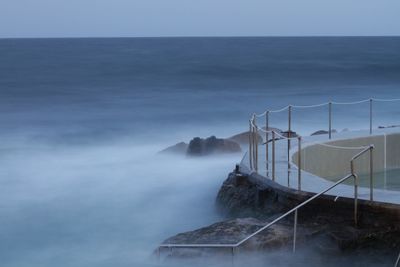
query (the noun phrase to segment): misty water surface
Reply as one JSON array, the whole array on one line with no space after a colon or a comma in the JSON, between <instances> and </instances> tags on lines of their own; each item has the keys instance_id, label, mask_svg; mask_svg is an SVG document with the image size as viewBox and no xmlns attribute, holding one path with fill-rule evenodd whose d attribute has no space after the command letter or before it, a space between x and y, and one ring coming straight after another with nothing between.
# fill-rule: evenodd
<instances>
[{"instance_id":1,"label":"misty water surface","mask_svg":"<svg viewBox=\"0 0 400 267\"><path fill-rule=\"evenodd\" d=\"M0 266L152 266L158 264L149 258L154 248L170 235L204 226L223 219L215 210L214 201L220 185L241 158L240 154L200 159L189 159L182 156L157 155L157 151L180 141L188 141L195 136L207 137L214 134L222 138L247 130L249 117L252 113L281 107L289 103L310 104L329 101L352 101L372 97L399 98L400 72L400 38L222 38L140 39L110 39L0 40L0 209ZM334 129L368 128L368 106L361 105L350 112L347 106L334 109ZM295 131L307 134L327 127L327 110L308 111L302 110L293 115ZM375 125L395 124L399 113L397 104L376 105ZM284 266L288 258L285 252L275 252L265 257L251 257L253 265ZM323 261L312 251L304 251L291 261L317 266ZM285 129L287 114L279 114L271 119L271 124ZM393 259L378 258L375 266ZM349 258L338 264L353 266ZM162 264L177 266L175 262Z\"/></svg>"}]
</instances>

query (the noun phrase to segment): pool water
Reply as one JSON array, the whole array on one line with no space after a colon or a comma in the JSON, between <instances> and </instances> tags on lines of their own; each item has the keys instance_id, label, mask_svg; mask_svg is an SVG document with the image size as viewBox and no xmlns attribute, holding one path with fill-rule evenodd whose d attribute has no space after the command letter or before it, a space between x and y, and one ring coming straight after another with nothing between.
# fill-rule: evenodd
<instances>
[{"instance_id":1,"label":"pool water","mask_svg":"<svg viewBox=\"0 0 400 267\"><path fill-rule=\"evenodd\" d=\"M373 177L373 182L374 188L381 189L389 190L400 191L400 169L386 169L388 170L378 172L374 172ZM364 174L359 176L359 185L362 187L368 187L369 189L370 183L370 175L368 174ZM353 185L353 181L352 180L348 180L345 184Z\"/></svg>"}]
</instances>

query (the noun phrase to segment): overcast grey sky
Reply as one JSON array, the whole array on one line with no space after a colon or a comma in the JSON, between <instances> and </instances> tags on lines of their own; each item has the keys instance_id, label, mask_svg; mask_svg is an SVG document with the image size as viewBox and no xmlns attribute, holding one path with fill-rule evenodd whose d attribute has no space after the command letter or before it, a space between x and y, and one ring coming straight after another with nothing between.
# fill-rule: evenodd
<instances>
[{"instance_id":1,"label":"overcast grey sky","mask_svg":"<svg viewBox=\"0 0 400 267\"><path fill-rule=\"evenodd\" d=\"M0 0L0 37L81 37L112 36L258 36L317 35L400 35L400 0L217 0Z\"/></svg>"}]
</instances>

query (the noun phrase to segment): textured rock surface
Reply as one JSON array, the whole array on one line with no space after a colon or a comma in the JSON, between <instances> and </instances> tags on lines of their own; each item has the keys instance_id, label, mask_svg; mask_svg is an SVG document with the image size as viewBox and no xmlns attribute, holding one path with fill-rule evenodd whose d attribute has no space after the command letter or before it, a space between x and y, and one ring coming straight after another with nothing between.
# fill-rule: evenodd
<instances>
[{"instance_id":1,"label":"textured rock surface","mask_svg":"<svg viewBox=\"0 0 400 267\"><path fill-rule=\"evenodd\" d=\"M369 201L359 202L359 210L360 214L358 227L354 227L353 214L353 201L338 200L334 202L328 198L321 198L300 209L299 220L305 228L312 229L318 226L326 229L320 232L319 237L323 239L324 243L334 244L335 249L345 250L362 248L367 247L378 247L388 249L400 246L400 228L397 220L400 210L378 205L371 207ZM285 212L306 199L311 196L294 195L286 191L282 191L269 185L271 182L265 181L249 176L245 176L239 173L231 173L221 187L217 197L217 204L220 210L229 216L250 216L263 219Z\"/></svg>"},{"instance_id":2,"label":"textured rock surface","mask_svg":"<svg viewBox=\"0 0 400 267\"><path fill-rule=\"evenodd\" d=\"M253 218L239 218L237 219L216 223L200 229L184 233L179 234L164 241L163 244L236 244L268 223L268 221L263 221ZM279 248L287 245L293 239L293 230L291 225L287 224L275 224L242 245L247 248L252 249L275 248ZM305 231L301 231L302 233L300 238L303 240Z\"/></svg>"},{"instance_id":3,"label":"textured rock surface","mask_svg":"<svg viewBox=\"0 0 400 267\"><path fill-rule=\"evenodd\" d=\"M211 137L204 139L197 137L191 140L187 149L187 155L192 156L203 156L212 154L217 153L234 153L241 152L241 148L239 144L231 140L225 139L221 139L214 137L216 136L211 136Z\"/></svg>"},{"instance_id":4,"label":"textured rock surface","mask_svg":"<svg viewBox=\"0 0 400 267\"><path fill-rule=\"evenodd\" d=\"M265 181L253 176L247 176L235 171L225 180L217 196L217 206L228 216L239 218L216 223L193 231L179 234L164 241L165 244L235 244L250 234L256 231L281 214L298 204L299 199L294 199L290 193L284 192ZM305 247L319 253L342 256L349 252L354 253L365 253L365 255L382 257L382 253L392 256L397 255L400 244L400 233L397 221L391 223L394 227L370 224L354 227L354 222L342 213L336 214L332 213L335 207L341 212L347 203L339 204L340 199L333 205L331 200L323 200L310 208L304 207L300 209L298 220L297 237L298 247ZM288 217L248 240L240 247L240 251L275 250L280 248L291 249L293 238L293 215ZM206 257L210 254L230 254L230 249L192 249L183 248L172 251L170 257L179 258ZM363 210L362 204L359 209Z\"/></svg>"},{"instance_id":5,"label":"textured rock surface","mask_svg":"<svg viewBox=\"0 0 400 267\"><path fill-rule=\"evenodd\" d=\"M266 218L275 213L282 212L284 208L278 201L278 195L272 190L256 180L253 180L247 176L234 173L230 173L228 177L222 185L218 193L216 202L220 212L229 216L237 216L244 217L249 216L261 218Z\"/></svg>"}]
</instances>

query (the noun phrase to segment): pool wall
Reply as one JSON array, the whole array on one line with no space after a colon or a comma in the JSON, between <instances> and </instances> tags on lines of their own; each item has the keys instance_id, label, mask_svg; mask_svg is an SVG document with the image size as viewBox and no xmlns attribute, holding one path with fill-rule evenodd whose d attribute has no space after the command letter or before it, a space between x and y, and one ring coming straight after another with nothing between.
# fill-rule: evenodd
<instances>
[{"instance_id":1,"label":"pool wall","mask_svg":"<svg viewBox=\"0 0 400 267\"><path fill-rule=\"evenodd\" d=\"M363 149L354 147L362 147L374 144L373 155L373 164L374 172L383 171L387 169L391 169L400 168L400 133L392 133L386 134L358 137L344 139L320 143L310 143L301 149L301 168L305 171L320 177L331 179L343 177L351 172L350 167L350 161L353 156ZM355 161L355 172L361 175L369 172L369 151ZM298 166L298 150L292 156L292 162Z\"/></svg>"}]
</instances>

